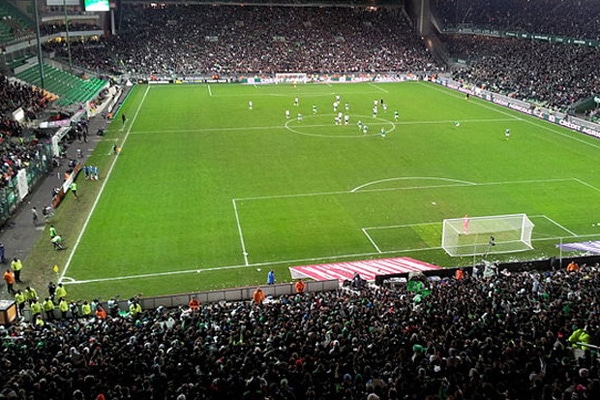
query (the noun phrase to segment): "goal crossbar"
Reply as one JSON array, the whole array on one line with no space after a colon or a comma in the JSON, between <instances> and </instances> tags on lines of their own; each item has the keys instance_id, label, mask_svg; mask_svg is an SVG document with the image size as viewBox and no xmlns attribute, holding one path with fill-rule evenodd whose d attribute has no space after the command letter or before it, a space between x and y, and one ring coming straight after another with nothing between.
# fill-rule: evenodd
<instances>
[{"instance_id":1,"label":"goal crossbar","mask_svg":"<svg viewBox=\"0 0 600 400\"><path fill-rule=\"evenodd\" d=\"M531 240L534 225L525 213L504 215L445 219L443 223L442 242L441 247L451 256L467 256L518 252L532 249Z\"/></svg>"}]
</instances>

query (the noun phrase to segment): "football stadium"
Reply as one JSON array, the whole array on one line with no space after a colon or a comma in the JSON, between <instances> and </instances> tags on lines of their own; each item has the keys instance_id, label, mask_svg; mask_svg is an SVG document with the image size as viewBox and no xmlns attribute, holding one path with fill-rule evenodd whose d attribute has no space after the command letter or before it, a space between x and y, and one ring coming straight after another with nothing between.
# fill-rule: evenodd
<instances>
[{"instance_id":1,"label":"football stadium","mask_svg":"<svg viewBox=\"0 0 600 400\"><path fill-rule=\"evenodd\" d=\"M0 122L2 166L0 252L3 277L0 306L3 371L0 399L274 399L392 400L397 399L600 399L598 284L600 280L600 74L599 1L520 0L396 0L312 2L236 2L105 0L7 0L0 5Z\"/></svg>"}]
</instances>

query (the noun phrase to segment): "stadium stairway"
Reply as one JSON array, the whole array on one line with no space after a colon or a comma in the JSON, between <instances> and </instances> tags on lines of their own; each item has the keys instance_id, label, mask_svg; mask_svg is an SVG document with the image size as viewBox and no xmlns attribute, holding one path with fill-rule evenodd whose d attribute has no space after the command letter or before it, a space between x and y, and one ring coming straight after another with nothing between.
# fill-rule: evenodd
<instances>
[{"instance_id":1,"label":"stadium stairway","mask_svg":"<svg viewBox=\"0 0 600 400\"><path fill-rule=\"evenodd\" d=\"M44 64L44 88L41 87L41 78L39 74L38 66L33 66L16 74L16 77L32 85L45 90L57 96L56 104L60 106L68 106L72 104L80 103L89 101L96 97L101 90L106 86L107 82L103 80L93 77L87 79L83 79L75 75L49 65Z\"/></svg>"}]
</instances>

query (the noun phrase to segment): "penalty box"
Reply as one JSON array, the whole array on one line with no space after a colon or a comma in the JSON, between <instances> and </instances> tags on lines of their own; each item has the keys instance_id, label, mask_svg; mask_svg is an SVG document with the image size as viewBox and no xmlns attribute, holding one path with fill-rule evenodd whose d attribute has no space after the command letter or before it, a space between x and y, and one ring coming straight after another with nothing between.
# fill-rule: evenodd
<instances>
[{"instance_id":1,"label":"penalty box","mask_svg":"<svg viewBox=\"0 0 600 400\"><path fill-rule=\"evenodd\" d=\"M596 202L599 193L572 179L551 180L455 184L432 186L390 187L407 183L391 182L371 185L356 192L341 191L291 194L259 197L240 198L234 199L240 224L240 233L253 262L287 259L286 255L293 257L317 257L344 254L440 249L442 241L442 220L451 217L461 217L455 210L477 209L480 216L495 210L504 211L515 209L530 211L532 205L539 211L544 211L543 205L552 199L551 209L556 212L555 205L559 202L564 210L550 217L539 213L530 217L535 226L532 236L533 240L578 236L567 227L573 226L574 220L561 225L561 220L571 215L570 209L576 206L567 201L569 189L577 190ZM530 198L532 193L540 192L539 200ZM527 191L527 196L518 195L519 191ZM507 191L512 194L507 205ZM555 195L549 199L546 192L551 192ZM437 200L435 206L431 200Z\"/></svg>"}]
</instances>

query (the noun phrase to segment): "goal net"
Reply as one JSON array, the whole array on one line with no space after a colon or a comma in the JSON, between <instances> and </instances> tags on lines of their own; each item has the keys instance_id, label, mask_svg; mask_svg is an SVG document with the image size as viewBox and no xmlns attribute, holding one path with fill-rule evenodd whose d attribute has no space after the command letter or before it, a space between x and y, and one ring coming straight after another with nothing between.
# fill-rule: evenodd
<instances>
[{"instance_id":1,"label":"goal net","mask_svg":"<svg viewBox=\"0 0 600 400\"><path fill-rule=\"evenodd\" d=\"M467 256L517 252L532 249L531 237L534 226L526 214L507 215L476 217L467 217L443 220L442 247L450 256Z\"/></svg>"},{"instance_id":2,"label":"goal net","mask_svg":"<svg viewBox=\"0 0 600 400\"><path fill-rule=\"evenodd\" d=\"M276 83L306 83L308 80L308 75L305 73L276 73L276 75L275 79Z\"/></svg>"}]
</instances>

